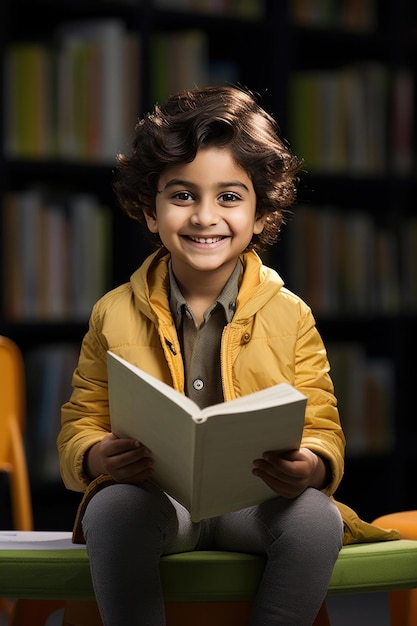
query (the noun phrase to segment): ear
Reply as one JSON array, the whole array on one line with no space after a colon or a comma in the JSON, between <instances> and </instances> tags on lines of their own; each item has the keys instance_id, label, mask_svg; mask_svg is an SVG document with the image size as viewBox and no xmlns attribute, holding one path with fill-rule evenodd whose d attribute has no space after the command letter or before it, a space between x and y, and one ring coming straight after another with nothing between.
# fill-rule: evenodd
<instances>
[{"instance_id":1,"label":"ear","mask_svg":"<svg viewBox=\"0 0 417 626\"><path fill-rule=\"evenodd\" d=\"M158 227L156 213L151 214L144 211L144 217L148 228L151 233L158 233Z\"/></svg>"},{"instance_id":2,"label":"ear","mask_svg":"<svg viewBox=\"0 0 417 626\"><path fill-rule=\"evenodd\" d=\"M253 234L257 235L261 233L263 231L265 223L267 218L267 213L262 216L258 213L256 213L255 218L255 220L253 228Z\"/></svg>"}]
</instances>

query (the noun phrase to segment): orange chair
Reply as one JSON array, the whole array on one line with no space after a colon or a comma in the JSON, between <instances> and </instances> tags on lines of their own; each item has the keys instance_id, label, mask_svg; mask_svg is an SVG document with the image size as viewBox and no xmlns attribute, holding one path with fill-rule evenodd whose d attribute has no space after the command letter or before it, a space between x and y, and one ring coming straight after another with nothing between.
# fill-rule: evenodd
<instances>
[{"instance_id":1,"label":"orange chair","mask_svg":"<svg viewBox=\"0 0 417 626\"><path fill-rule=\"evenodd\" d=\"M26 459L23 441L23 434L25 423L25 382L23 360L19 347L10 339L0 335L0 378L1 382L0 403L0 471L9 474L11 500L14 528L18 530L33 530L33 524L32 505Z\"/></svg>"},{"instance_id":2,"label":"orange chair","mask_svg":"<svg viewBox=\"0 0 417 626\"><path fill-rule=\"evenodd\" d=\"M390 617L392 626L417 626L417 589L404 590L392 591L389 594L389 601ZM374 520L375 525L385 528L395 528L399 530L402 538L417 540L417 510L410 510L408 511L396 512L384 515Z\"/></svg>"},{"instance_id":3,"label":"orange chair","mask_svg":"<svg viewBox=\"0 0 417 626\"><path fill-rule=\"evenodd\" d=\"M0 472L8 474L13 526L15 530L33 530L33 512L29 478L26 460L23 435L25 426L25 405L26 389L23 356L17 344L9 338L0 335L0 379L1 383L0 396ZM64 601L54 602L47 600L19 600L15 602L4 598L0 598L0 611L8 615L10 626L16 626L29 623L33 626L40 626L44 624L45 618L51 611L64 606Z\"/></svg>"},{"instance_id":4,"label":"orange chair","mask_svg":"<svg viewBox=\"0 0 417 626\"><path fill-rule=\"evenodd\" d=\"M0 378L1 382L0 403L0 472L8 474L9 480L14 527L19 530L29 530L33 529L32 507L29 484L22 438L22 433L24 425L24 375L23 360L19 349L13 341L0 335ZM7 599L0 599L0 610L10 616L14 604Z\"/></svg>"}]
</instances>

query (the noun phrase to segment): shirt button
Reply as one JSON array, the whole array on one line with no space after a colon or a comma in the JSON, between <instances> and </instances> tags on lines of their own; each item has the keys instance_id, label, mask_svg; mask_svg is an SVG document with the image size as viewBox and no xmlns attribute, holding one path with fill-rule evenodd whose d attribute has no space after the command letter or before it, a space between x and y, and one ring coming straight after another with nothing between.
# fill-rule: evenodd
<instances>
[{"instance_id":1,"label":"shirt button","mask_svg":"<svg viewBox=\"0 0 417 626\"><path fill-rule=\"evenodd\" d=\"M203 389L204 385L204 382L200 379L195 379L193 382L193 386L195 390L199 391Z\"/></svg>"}]
</instances>

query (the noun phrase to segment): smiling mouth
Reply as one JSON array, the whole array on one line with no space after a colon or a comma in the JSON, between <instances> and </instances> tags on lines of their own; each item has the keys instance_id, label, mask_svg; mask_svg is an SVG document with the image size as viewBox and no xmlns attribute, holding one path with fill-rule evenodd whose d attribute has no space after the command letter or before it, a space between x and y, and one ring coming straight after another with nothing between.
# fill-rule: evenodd
<instances>
[{"instance_id":1,"label":"smiling mouth","mask_svg":"<svg viewBox=\"0 0 417 626\"><path fill-rule=\"evenodd\" d=\"M216 243L220 241L225 238L223 236L207 237L200 237L188 236L190 237L188 238L197 243L206 244L211 244Z\"/></svg>"}]
</instances>

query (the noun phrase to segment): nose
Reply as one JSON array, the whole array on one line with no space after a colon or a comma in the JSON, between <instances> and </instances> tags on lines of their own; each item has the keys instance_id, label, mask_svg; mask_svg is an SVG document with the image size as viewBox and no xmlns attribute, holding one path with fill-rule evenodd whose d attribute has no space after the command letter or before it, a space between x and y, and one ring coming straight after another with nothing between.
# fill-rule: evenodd
<instances>
[{"instance_id":1,"label":"nose","mask_svg":"<svg viewBox=\"0 0 417 626\"><path fill-rule=\"evenodd\" d=\"M217 224L219 220L218 210L216 205L213 201L209 200L203 200L195 204L193 213L191 217L191 221L193 225L198 226L208 226Z\"/></svg>"}]
</instances>

